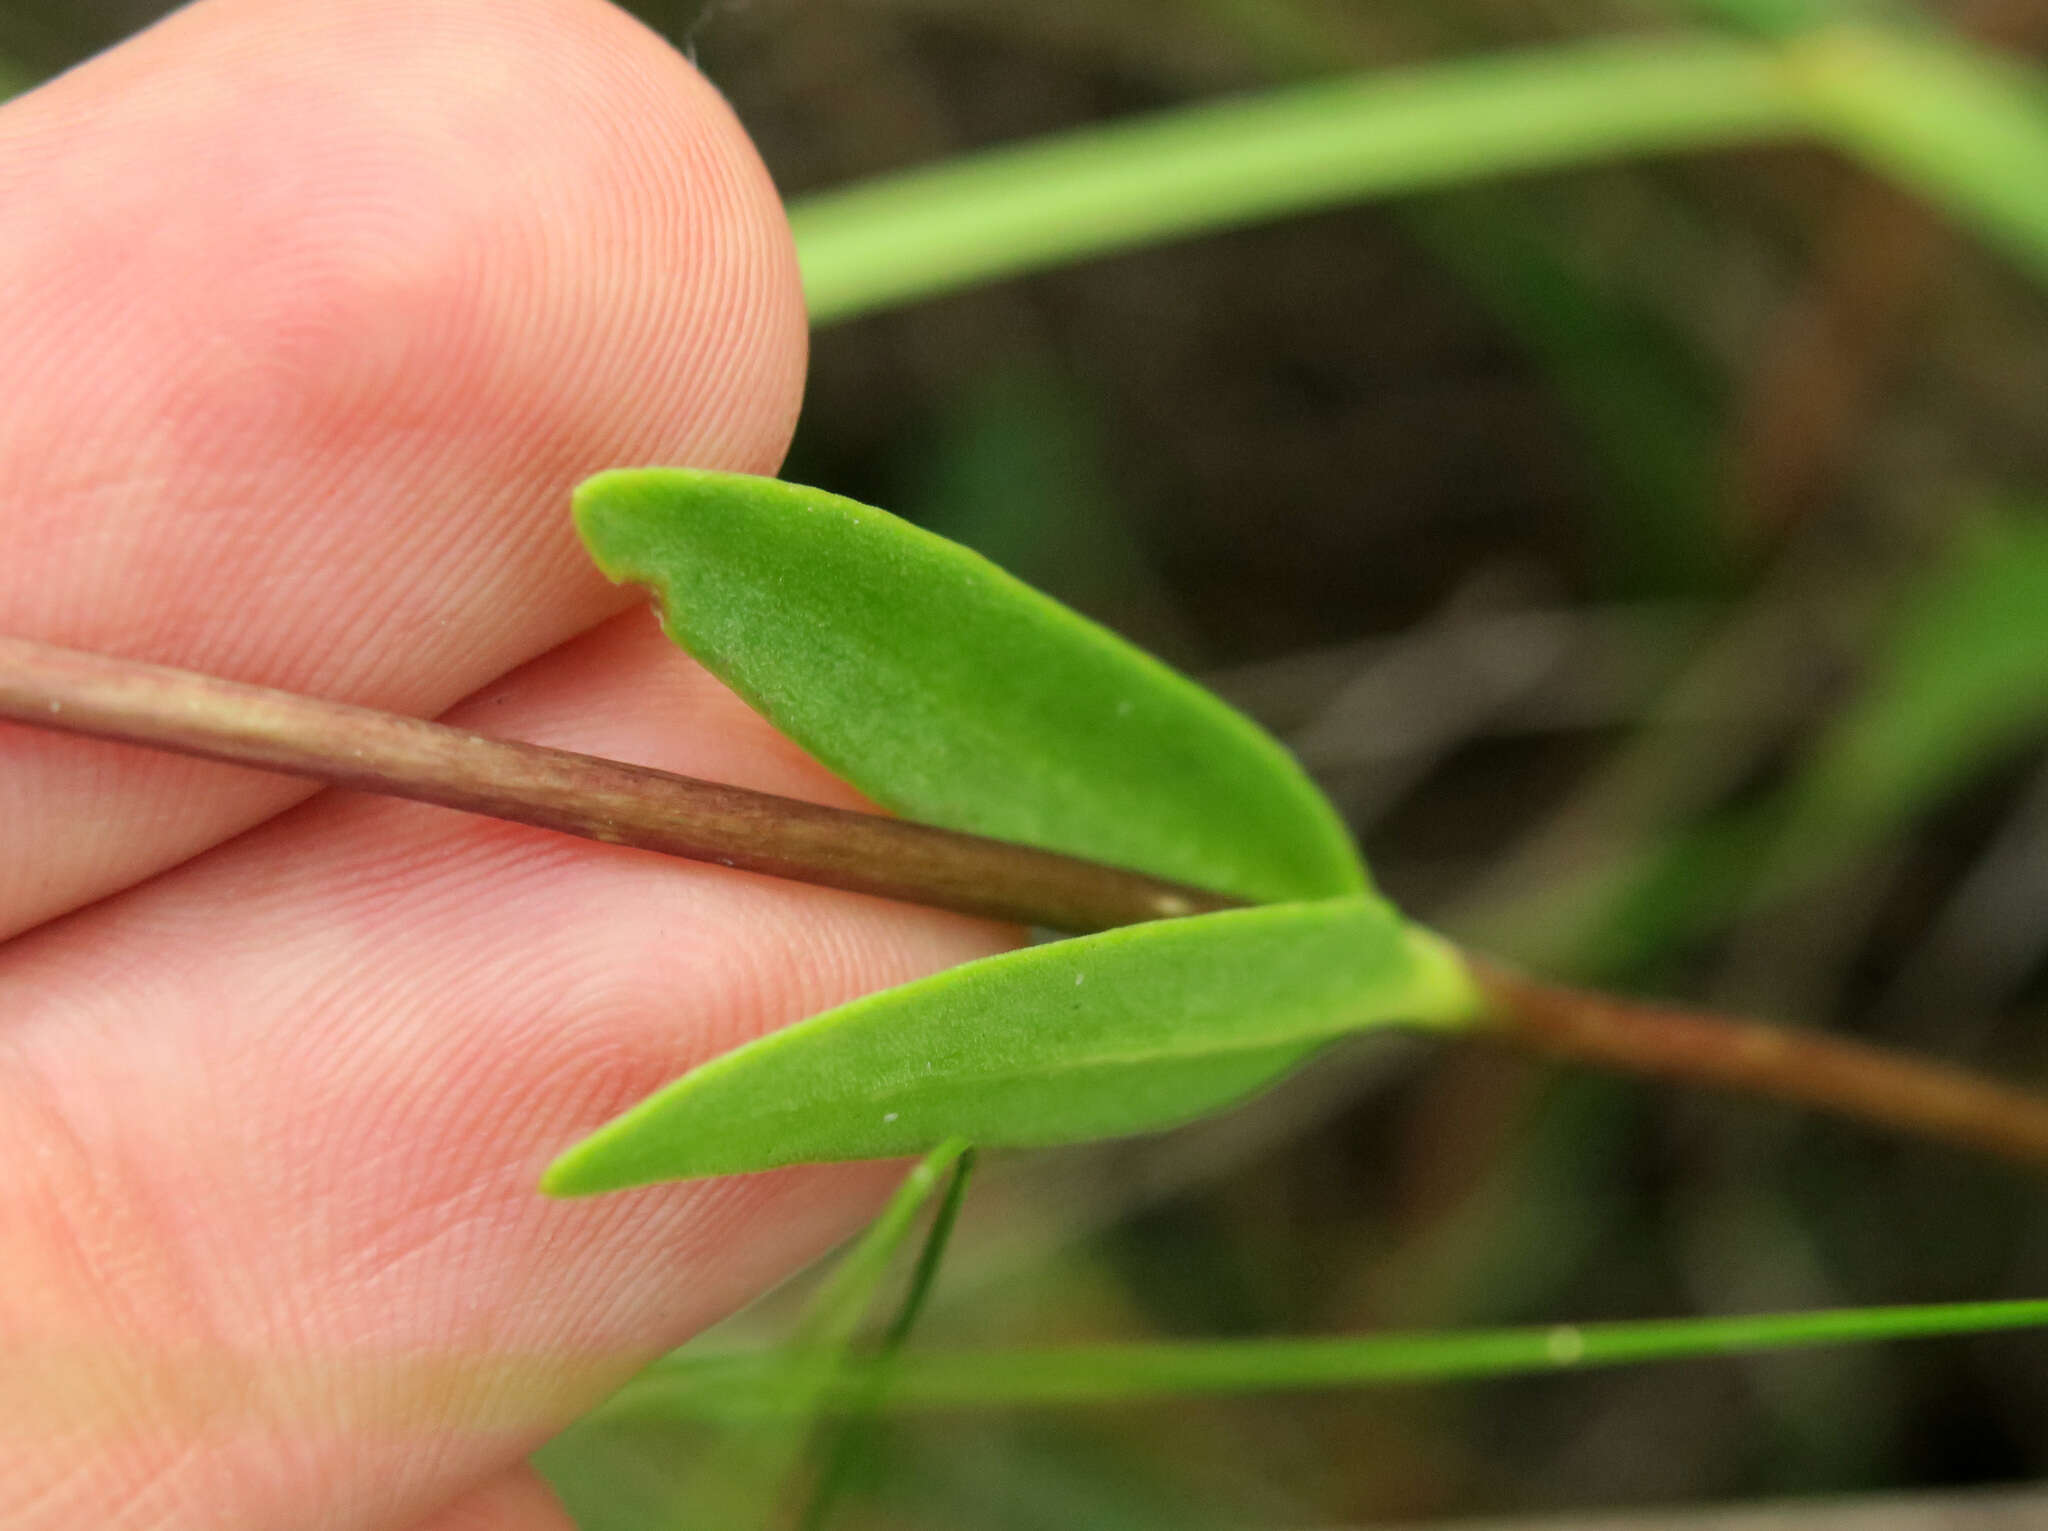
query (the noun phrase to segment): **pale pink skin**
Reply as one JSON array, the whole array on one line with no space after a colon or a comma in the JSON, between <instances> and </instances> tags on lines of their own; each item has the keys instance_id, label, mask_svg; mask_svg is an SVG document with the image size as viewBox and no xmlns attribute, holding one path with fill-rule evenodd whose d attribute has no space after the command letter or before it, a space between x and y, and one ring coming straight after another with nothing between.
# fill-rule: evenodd
<instances>
[{"instance_id":1,"label":"pale pink skin","mask_svg":"<svg viewBox=\"0 0 2048 1531\"><path fill-rule=\"evenodd\" d=\"M556 1152L699 1059L849 997L996 949L1005 933L965 920L570 840L489 821L0 724L0 1502L9 1528L556 1528L568 1523L521 1458L634 1370L853 1229L890 1184L888 1166L793 1172L560 1203L539 1197L535 1177ZM768 177L718 95L658 40L598 0L207 0L0 113L0 632L178 664L830 802L855 799L665 644L636 597L605 585L574 543L567 490L600 467L661 462L772 471L790 433L804 373L805 327L788 233Z\"/></svg>"}]
</instances>

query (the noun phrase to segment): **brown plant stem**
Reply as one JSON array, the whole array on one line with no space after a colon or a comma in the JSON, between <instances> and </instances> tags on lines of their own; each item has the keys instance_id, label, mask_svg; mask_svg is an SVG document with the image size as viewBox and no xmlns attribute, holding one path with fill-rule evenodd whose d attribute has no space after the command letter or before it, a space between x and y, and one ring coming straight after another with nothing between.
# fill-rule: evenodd
<instances>
[{"instance_id":1,"label":"brown plant stem","mask_svg":"<svg viewBox=\"0 0 2048 1531\"><path fill-rule=\"evenodd\" d=\"M1077 932L1240 906L1241 901L1080 859L918 824L819 806L570 752L496 739L411 718L140 663L0 637L0 719L304 776L347 788L424 801L599 840L945 909ZM2039 1167L2048 1164L2048 1099L1948 1066L1821 1035L1546 985L1468 956L1489 1010L1476 1033L1537 1054L1622 1072L1774 1098Z\"/></svg>"},{"instance_id":2,"label":"brown plant stem","mask_svg":"<svg viewBox=\"0 0 2048 1531\"><path fill-rule=\"evenodd\" d=\"M1489 1005L1482 1032L1523 1050L1619 1072L1783 1100L1904 1133L1976 1149L2036 1167L2048 1166L2048 1098L1955 1067L1816 1032L1764 1025L1711 1013L1629 1000L1537 982L1468 954L1467 961Z\"/></svg>"},{"instance_id":3,"label":"brown plant stem","mask_svg":"<svg viewBox=\"0 0 2048 1531\"><path fill-rule=\"evenodd\" d=\"M1043 850L873 815L835 809L558 749L501 740L421 720L163 667L0 637L0 718L319 780L337 786L431 803L611 843L995 919L1081 932L1235 906L1239 900Z\"/></svg>"}]
</instances>

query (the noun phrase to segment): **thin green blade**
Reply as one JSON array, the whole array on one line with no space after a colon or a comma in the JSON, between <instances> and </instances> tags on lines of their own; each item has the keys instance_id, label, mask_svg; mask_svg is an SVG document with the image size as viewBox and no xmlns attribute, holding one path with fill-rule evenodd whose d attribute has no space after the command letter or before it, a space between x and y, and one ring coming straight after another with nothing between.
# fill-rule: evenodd
<instances>
[{"instance_id":1,"label":"thin green blade","mask_svg":"<svg viewBox=\"0 0 2048 1531\"><path fill-rule=\"evenodd\" d=\"M2022 1300L1354 1337L1075 1346L1044 1350L910 1352L841 1374L826 1403L831 1408L939 1409L1074 1406L1202 1395L1416 1384L1831 1346L2048 1327L2048 1301ZM603 1417L644 1419L725 1418L778 1407L774 1379L805 1368L804 1358L787 1350L724 1356L679 1352L652 1367L603 1407Z\"/></svg>"},{"instance_id":2,"label":"thin green blade","mask_svg":"<svg viewBox=\"0 0 2048 1531\"><path fill-rule=\"evenodd\" d=\"M975 1162L975 1153L959 1140L951 1140L925 1159L913 1174L934 1178L940 1169L950 1166L951 1172L944 1197L934 1216L901 1304L869 1358L884 1359L901 1351L931 1294L962 1205ZM855 1402L822 1450L818 1474L799 1524L801 1531L818 1531L827 1523L835 1505L876 1444L865 1409ZM919 1206L931 1193L924 1188L918 1198Z\"/></svg>"},{"instance_id":3,"label":"thin green blade","mask_svg":"<svg viewBox=\"0 0 2048 1531\"><path fill-rule=\"evenodd\" d=\"M762 1383L775 1394L746 1414L705 1421L711 1436L687 1477L675 1473L677 1459L689 1460L686 1443L666 1428L651 1434L637 1422L600 1414L588 1416L543 1448L535 1460L581 1526L630 1527L788 1525L806 1490L805 1454L819 1439L836 1443L846 1426L833 1384L844 1368L858 1367L857 1340L888 1274L911 1238L922 1210L944 1189L938 1215L913 1277L913 1296L929 1284L929 1266L950 1225L971 1153L963 1143L947 1142L911 1168L883 1211L842 1257L804 1307L790 1342L776 1353L798 1361ZM900 1313L887 1332L893 1336L905 1321Z\"/></svg>"},{"instance_id":4,"label":"thin green blade","mask_svg":"<svg viewBox=\"0 0 2048 1531\"><path fill-rule=\"evenodd\" d=\"M681 469L602 473L576 492L576 521L593 556L610 579L647 586L660 598L669 635L791 738L886 807L926 822L1057 850L1260 901L1318 898L1362 891L1366 876L1341 821L1291 757L1265 733L1192 682L957 545L854 501L775 480Z\"/></svg>"},{"instance_id":5,"label":"thin green blade","mask_svg":"<svg viewBox=\"0 0 2048 1531\"><path fill-rule=\"evenodd\" d=\"M1798 101L1779 76L1773 51L1719 37L1682 35L1668 39L1610 39L1321 80L1003 147L800 199L791 209L812 321L820 325L915 302L941 293L1112 252L1313 209L1555 167L1790 137L1803 128Z\"/></svg>"},{"instance_id":6,"label":"thin green blade","mask_svg":"<svg viewBox=\"0 0 2048 1531\"><path fill-rule=\"evenodd\" d=\"M1236 1102L1341 1033L1397 1021L1454 1026L1476 1013L1479 998L1459 956L1370 895L1317 903L1271 906L1125 928L996 956L854 1002L710 1061L567 1151L546 1173L543 1188L556 1195L586 1194L661 1180L760 1170L794 1163L893 1156L920 1151L955 1135L987 1147L1048 1145L1165 1128Z\"/></svg>"},{"instance_id":7,"label":"thin green blade","mask_svg":"<svg viewBox=\"0 0 2048 1531\"><path fill-rule=\"evenodd\" d=\"M2048 87L2042 74L2006 57L1940 35L1897 28L1846 25L1822 30L1787 48L1788 71L1823 134L1879 172L1926 195L2007 254L2038 280L2048 276L2048 127Z\"/></svg>"},{"instance_id":8,"label":"thin green blade","mask_svg":"<svg viewBox=\"0 0 2048 1531\"><path fill-rule=\"evenodd\" d=\"M1852 845L1894 830L1976 774L2015 752L2048 729L2048 524L2035 514L2019 512L1982 518L1961 530L1908 595L1881 641L1866 687L1832 725L1793 793L1792 811L1802 835Z\"/></svg>"},{"instance_id":9,"label":"thin green blade","mask_svg":"<svg viewBox=\"0 0 2048 1531\"><path fill-rule=\"evenodd\" d=\"M851 1344L887 1270L911 1233L920 1212L942 1186L949 1188L946 1206L951 1206L954 1180L961 1178L963 1161L971 1163L972 1149L964 1140L952 1139L939 1144L908 1172L889 1202L806 1305L794 1342L800 1349L844 1351Z\"/></svg>"}]
</instances>

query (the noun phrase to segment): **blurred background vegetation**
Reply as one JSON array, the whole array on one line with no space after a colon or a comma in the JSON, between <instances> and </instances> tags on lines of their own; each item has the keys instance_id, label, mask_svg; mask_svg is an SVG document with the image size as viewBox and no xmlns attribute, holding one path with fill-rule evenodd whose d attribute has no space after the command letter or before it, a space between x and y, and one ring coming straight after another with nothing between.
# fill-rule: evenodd
<instances>
[{"instance_id":1,"label":"blurred background vegetation","mask_svg":"<svg viewBox=\"0 0 2048 1531\"><path fill-rule=\"evenodd\" d=\"M1997 140L2003 118L1905 83L1898 119L1944 110L1947 152L1902 187L1808 140L1504 177L1135 250L820 329L791 476L898 510L963 541L1202 676L1285 738L1349 815L1385 888L1416 917L1538 970L1856 1034L2026 1080L2048 1073L2048 301L2048 256L1958 219L1929 180L2003 166L2048 229L2048 164ZM1380 1041L1340 1052L1246 1112L1166 1137L986 1165L919 1342L962 1344L1344 1332L2048 1293L2048 1222L2038 1182L1999 1167L1776 1108L1552 1071L1490 1050ZM838 1525L915 1528L1298 1527L1552 1514L2022 1480L2048 1474L2048 1341L1995 1338L1432 1389L902 1420L872 1433ZM634 7L689 50L735 104L789 197L987 146L1290 81L1626 35L1782 39L1856 15L1902 35L1959 37L2023 70L2048 50L2048 3L1968 0L1917 9L1808 0L682 0ZM590 1527L758 1524L752 1455L681 1428L572 1437L549 1460ZM0 74L33 81L152 18L151 0L0 0ZM727 1326L733 1344L776 1335L801 1283Z\"/></svg>"}]
</instances>

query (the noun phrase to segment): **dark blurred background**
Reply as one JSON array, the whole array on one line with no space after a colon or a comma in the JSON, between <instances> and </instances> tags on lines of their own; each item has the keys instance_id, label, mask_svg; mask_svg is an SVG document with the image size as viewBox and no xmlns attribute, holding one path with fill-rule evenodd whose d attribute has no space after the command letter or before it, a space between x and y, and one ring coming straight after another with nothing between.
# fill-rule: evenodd
<instances>
[{"instance_id":1,"label":"dark blurred background","mask_svg":"<svg viewBox=\"0 0 2048 1531\"><path fill-rule=\"evenodd\" d=\"M2048 1073L2048 768L2040 746L2048 716L2048 309L2040 284L1910 197L1822 149L1773 148L1544 175L1282 222L1113 257L821 331L791 476L896 509L963 541L1199 674L1285 737L1351 818L1385 888L1416 916L1539 970L1857 1034L2027 1080ZM1479 1048L1378 1042L1342 1051L1246 1112L1165 1138L995 1162L978 1185L925 1335L933 1344L1344 1332L2048 1293L2048 1227L2039 1182L1982 1161L1771 1107L1553 1070ZM843 1525L940 1528L1314 1526L1549 1514L1652 1507L2020 1481L2048 1472L2048 1341L1999 1337L1483 1385L903 1423L877 1435ZM1582 36L1740 23L1788 6L1583 0L726 0L634 7L689 50L732 100L788 196L989 145L1318 73L1398 66ZM742 1524L722 1453L681 1436L583 1444L564 1476L591 1526ZM32 81L152 19L149 0L0 0L0 68ZM2048 51L2048 5L1962 0L1921 12L2024 60ZM773 1334L787 1292L733 1323L734 1341Z\"/></svg>"}]
</instances>

